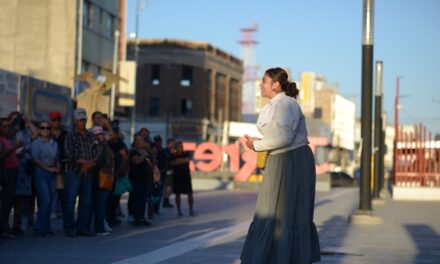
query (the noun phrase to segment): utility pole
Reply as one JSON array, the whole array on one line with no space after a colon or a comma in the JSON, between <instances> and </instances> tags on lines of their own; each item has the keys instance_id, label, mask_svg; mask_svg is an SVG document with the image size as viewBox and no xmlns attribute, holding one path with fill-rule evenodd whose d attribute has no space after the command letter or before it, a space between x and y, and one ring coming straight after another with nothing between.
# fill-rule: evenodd
<instances>
[{"instance_id":1,"label":"utility pole","mask_svg":"<svg viewBox=\"0 0 440 264\"><path fill-rule=\"evenodd\" d=\"M379 149L381 145L382 131L382 77L383 65L382 61L376 61L376 85L375 94L375 117L374 152L374 181L373 198L379 198L380 188L380 180L382 176L383 172L380 165L383 158Z\"/></svg>"}]
</instances>

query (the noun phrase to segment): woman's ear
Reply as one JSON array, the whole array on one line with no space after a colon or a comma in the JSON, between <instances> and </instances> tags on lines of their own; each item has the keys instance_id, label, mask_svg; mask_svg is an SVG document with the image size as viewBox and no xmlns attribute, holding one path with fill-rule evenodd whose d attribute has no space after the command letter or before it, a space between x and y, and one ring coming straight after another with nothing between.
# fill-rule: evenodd
<instances>
[{"instance_id":1,"label":"woman's ear","mask_svg":"<svg viewBox=\"0 0 440 264\"><path fill-rule=\"evenodd\" d=\"M273 91L275 92L280 90L280 85L279 81L276 81L272 83L272 91Z\"/></svg>"}]
</instances>

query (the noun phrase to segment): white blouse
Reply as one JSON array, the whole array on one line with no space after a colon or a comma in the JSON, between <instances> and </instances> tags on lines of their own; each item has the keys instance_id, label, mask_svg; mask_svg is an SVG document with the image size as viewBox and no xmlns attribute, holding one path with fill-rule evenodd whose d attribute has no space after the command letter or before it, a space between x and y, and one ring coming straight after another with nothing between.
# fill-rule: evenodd
<instances>
[{"instance_id":1,"label":"white blouse","mask_svg":"<svg viewBox=\"0 0 440 264\"><path fill-rule=\"evenodd\" d=\"M263 136L263 139L257 140L254 141L254 149L257 151L270 151L270 154L277 154L285 152L289 150L295 149L308 144L306 124L304 115L298 103L295 98L285 95L285 93L281 93L273 97L267 105L260 112L257 122L257 128Z\"/></svg>"}]
</instances>

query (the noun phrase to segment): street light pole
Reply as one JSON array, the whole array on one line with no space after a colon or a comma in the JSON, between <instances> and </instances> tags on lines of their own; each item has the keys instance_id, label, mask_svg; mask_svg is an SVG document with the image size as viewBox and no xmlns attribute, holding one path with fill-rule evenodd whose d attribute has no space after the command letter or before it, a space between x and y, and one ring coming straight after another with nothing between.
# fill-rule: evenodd
<instances>
[{"instance_id":1,"label":"street light pole","mask_svg":"<svg viewBox=\"0 0 440 264\"><path fill-rule=\"evenodd\" d=\"M130 132L132 140L134 138L136 123L136 95L138 79L139 71L138 63L139 43L139 15L141 10L140 9L140 4L139 0L137 0L136 3L136 10L135 31L135 39L134 56L134 60L136 64L136 76L134 82L134 96L133 101L134 99L131 115L131 127Z\"/></svg>"},{"instance_id":2,"label":"street light pole","mask_svg":"<svg viewBox=\"0 0 440 264\"><path fill-rule=\"evenodd\" d=\"M380 146L381 148L382 126L382 79L383 61L376 61L376 79L375 102L375 125L374 144L375 142L374 151L374 181L373 198L379 198L380 188L380 180L382 176L383 172L380 165L381 161L384 157L381 155Z\"/></svg>"},{"instance_id":3,"label":"street light pole","mask_svg":"<svg viewBox=\"0 0 440 264\"><path fill-rule=\"evenodd\" d=\"M371 129L372 125L372 92L373 70L373 38L374 0L363 0L363 28L362 51L362 93L361 116L362 121L361 126L362 150L361 155L361 172L359 212L370 213L371 211L371 190L370 186L371 178L371 159L372 137L372 133Z\"/></svg>"},{"instance_id":4,"label":"street light pole","mask_svg":"<svg viewBox=\"0 0 440 264\"><path fill-rule=\"evenodd\" d=\"M374 4L374 0L363 0L363 23L362 46L362 89L361 112L361 169L360 192L360 198L359 207L354 214L350 216L350 221L354 224L378 224L382 222L379 217L373 215L371 195L371 162L372 140L372 98L373 68L373 32Z\"/></svg>"},{"instance_id":5,"label":"street light pole","mask_svg":"<svg viewBox=\"0 0 440 264\"><path fill-rule=\"evenodd\" d=\"M115 75L117 74L118 64L119 59L118 58L118 53L119 39L120 31L115 29L114 34L114 42L115 40L114 46L113 63L112 74ZM112 121L114 117L115 103L116 84L116 82L111 86L110 101L110 108L109 112L110 118Z\"/></svg>"}]
</instances>

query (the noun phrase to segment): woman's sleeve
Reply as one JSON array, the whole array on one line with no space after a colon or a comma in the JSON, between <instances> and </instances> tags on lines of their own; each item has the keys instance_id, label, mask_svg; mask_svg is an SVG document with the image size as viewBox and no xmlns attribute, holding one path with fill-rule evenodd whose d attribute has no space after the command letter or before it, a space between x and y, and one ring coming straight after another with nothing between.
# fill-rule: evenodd
<instances>
[{"instance_id":1,"label":"woman's sleeve","mask_svg":"<svg viewBox=\"0 0 440 264\"><path fill-rule=\"evenodd\" d=\"M273 131L269 131L271 136L265 136L263 139L254 141L254 147L255 151L269 151L274 150L288 146L292 144L294 139L297 132L300 119L300 112L299 105L294 101L289 98L285 100L280 101L275 107L274 116L273 116L275 124Z\"/></svg>"}]
</instances>

